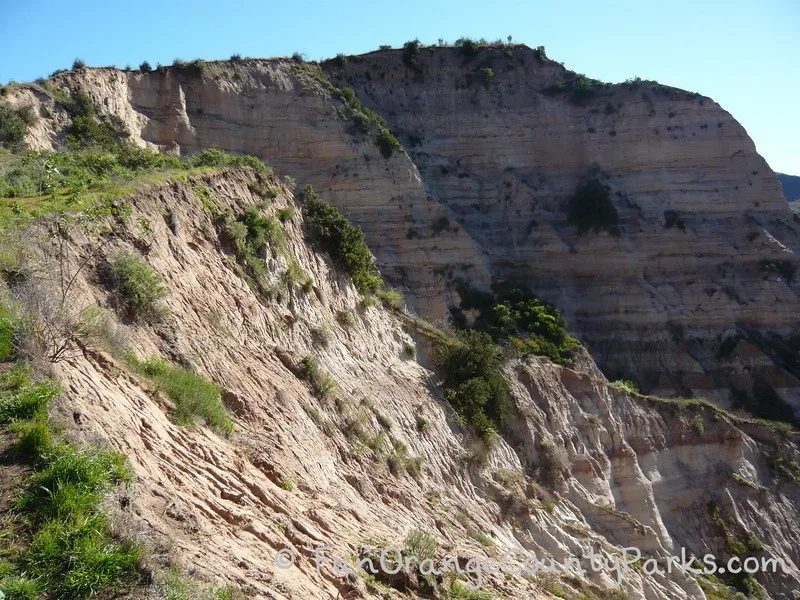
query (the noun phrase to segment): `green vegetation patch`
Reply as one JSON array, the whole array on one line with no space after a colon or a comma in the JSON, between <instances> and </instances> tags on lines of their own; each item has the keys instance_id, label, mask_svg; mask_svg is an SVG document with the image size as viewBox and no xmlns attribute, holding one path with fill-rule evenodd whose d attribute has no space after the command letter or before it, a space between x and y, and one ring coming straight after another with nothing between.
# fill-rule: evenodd
<instances>
[{"instance_id":1,"label":"green vegetation patch","mask_svg":"<svg viewBox=\"0 0 800 600\"><path fill-rule=\"evenodd\" d=\"M333 259L345 269L352 278L357 289L364 294L377 291L383 283L377 272L372 255L365 242L365 234L359 227L352 225L344 215L335 207L322 199L316 194L311 186L305 186L300 194L306 223L312 236Z\"/></svg>"},{"instance_id":2,"label":"green vegetation patch","mask_svg":"<svg viewBox=\"0 0 800 600\"><path fill-rule=\"evenodd\" d=\"M487 333L493 341L504 346L513 353L525 356L544 356L558 364L568 364L579 345L578 341L567 332L566 322L556 308L537 297L524 287L507 284L493 284L491 293L482 292L467 287L462 284L459 290L462 299L461 310L475 309L479 311L474 327ZM455 311L454 316L457 323L465 324L462 314Z\"/></svg>"},{"instance_id":3,"label":"green vegetation patch","mask_svg":"<svg viewBox=\"0 0 800 600\"><path fill-rule=\"evenodd\" d=\"M156 318L162 314L164 309L159 305L159 301L168 295L169 291L162 279L142 258L133 253L124 253L111 260L108 270L108 283L115 295L118 304L128 316L136 320L143 320Z\"/></svg>"},{"instance_id":4,"label":"green vegetation patch","mask_svg":"<svg viewBox=\"0 0 800 600\"><path fill-rule=\"evenodd\" d=\"M422 72L421 66L418 60L418 57L421 46L421 42L417 39L404 43L402 56L403 62L408 68L418 74Z\"/></svg>"},{"instance_id":5,"label":"green vegetation patch","mask_svg":"<svg viewBox=\"0 0 800 600\"><path fill-rule=\"evenodd\" d=\"M155 357L140 361L133 356L129 356L129 361L136 371L153 381L174 404L173 419L180 425L194 426L199 418L210 427L226 435L233 433L234 424L229 412L222 402L222 388L193 371L168 364L162 359Z\"/></svg>"},{"instance_id":6,"label":"green vegetation patch","mask_svg":"<svg viewBox=\"0 0 800 600\"><path fill-rule=\"evenodd\" d=\"M787 283L791 283L793 281L796 270L796 266L787 260L770 261L766 260L759 261L759 266L763 272L767 273L776 274L783 278Z\"/></svg>"},{"instance_id":7,"label":"green vegetation patch","mask_svg":"<svg viewBox=\"0 0 800 600\"><path fill-rule=\"evenodd\" d=\"M13 151L18 151L23 149L25 145L25 137L27 133L28 127L34 123L36 119L33 109L29 106L17 108L12 108L10 104L6 102L0 102L0 148L6 148Z\"/></svg>"},{"instance_id":8,"label":"green vegetation patch","mask_svg":"<svg viewBox=\"0 0 800 600\"><path fill-rule=\"evenodd\" d=\"M81 599L124 589L137 581L142 574L141 551L136 545L113 534L102 505L105 497L115 486L131 480L131 470L120 454L90 446L79 448L60 438L48 422L46 406L58 396L58 386L50 380L33 381L30 369L18 365L1 377L0 411L4 416L2 421L14 438L10 456L31 466L22 493L17 497L3 523L0 538L14 541L0 550L0 590L10 599L33 599L43 597L61 599Z\"/></svg>"},{"instance_id":9,"label":"green vegetation patch","mask_svg":"<svg viewBox=\"0 0 800 600\"><path fill-rule=\"evenodd\" d=\"M458 333L456 339L441 344L438 349L437 361L440 365L444 375L445 398L449 401L467 424L471 426L480 437L487 441L491 441L496 430L502 427L511 414L512 408L510 388L503 374L501 358L502 352L487 333L473 330L465 330Z\"/></svg>"},{"instance_id":10,"label":"green vegetation patch","mask_svg":"<svg viewBox=\"0 0 800 600\"><path fill-rule=\"evenodd\" d=\"M604 83L595 79L589 78L582 74L572 73L570 77L557 83L545 91L552 95L567 95L571 101L577 104L582 104L591 100L600 94L601 91L610 88L610 84Z\"/></svg>"}]
</instances>

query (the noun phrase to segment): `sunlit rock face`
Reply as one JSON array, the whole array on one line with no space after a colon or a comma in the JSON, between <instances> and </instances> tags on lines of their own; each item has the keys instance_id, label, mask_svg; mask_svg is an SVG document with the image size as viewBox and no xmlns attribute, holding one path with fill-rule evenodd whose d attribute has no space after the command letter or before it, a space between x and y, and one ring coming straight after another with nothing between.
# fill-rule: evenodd
<instances>
[{"instance_id":1,"label":"sunlit rock face","mask_svg":"<svg viewBox=\"0 0 800 600\"><path fill-rule=\"evenodd\" d=\"M708 97L644 83L600 87L583 94L557 88L574 75L524 46L482 49L471 59L455 48L420 49L411 68L398 49L324 63L323 70L289 60L247 60L235 63L207 63L202 77L169 72L127 73L104 69L61 75L61 84L82 84L105 110L121 119L136 142L186 154L212 147L255 154L302 183L310 183L363 227L385 276L404 291L410 305L429 317L442 318L460 304L463 285L486 289L494 279L520 282L558 307L608 377L633 379L644 389L658 394L709 397L734 405L777 395L799 408L796 324L797 283L789 275L797 263L798 226L781 194L779 183L740 124ZM607 187L619 220L614 233L603 230L581 233L566 221L568 200L591 172ZM352 87L362 104L382 116L405 148L384 159L375 141L377 129L359 133L324 75L338 87ZM33 143L52 145L63 123L56 110L31 133Z\"/></svg>"}]
</instances>

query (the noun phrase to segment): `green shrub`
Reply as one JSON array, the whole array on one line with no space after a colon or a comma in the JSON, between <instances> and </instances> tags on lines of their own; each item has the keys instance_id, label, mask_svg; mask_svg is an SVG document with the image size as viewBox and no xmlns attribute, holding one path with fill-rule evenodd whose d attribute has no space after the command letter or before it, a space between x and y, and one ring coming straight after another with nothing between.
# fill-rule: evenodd
<instances>
[{"instance_id":1,"label":"green shrub","mask_svg":"<svg viewBox=\"0 0 800 600\"><path fill-rule=\"evenodd\" d=\"M81 70L86 68L86 64L82 59L78 58L76 58L73 62L72 66L72 70L75 71Z\"/></svg>"},{"instance_id":2,"label":"green shrub","mask_svg":"<svg viewBox=\"0 0 800 600\"><path fill-rule=\"evenodd\" d=\"M12 151L17 152L25 148L25 138L28 128L35 120L35 115L30 107L16 108L12 108L7 102L0 102L0 148L6 148Z\"/></svg>"},{"instance_id":3,"label":"green shrub","mask_svg":"<svg viewBox=\"0 0 800 600\"><path fill-rule=\"evenodd\" d=\"M301 378L309 382L315 395L321 398L327 397L335 388L335 384L331 378L325 373L319 367L316 359L312 356L307 356L302 359L299 374Z\"/></svg>"},{"instance_id":4,"label":"green shrub","mask_svg":"<svg viewBox=\"0 0 800 600\"><path fill-rule=\"evenodd\" d=\"M289 206L279 210L277 214L279 220L283 223L290 222L294 220L295 214L295 210L294 206Z\"/></svg>"},{"instance_id":5,"label":"green shrub","mask_svg":"<svg viewBox=\"0 0 800 600\"><path fill-rule=\"evenodd\" d=\"M567 211L567 222L577 226L579 235L589 231L606 230L614 235L619 235L619 215L611 199L609 186L602 184L595 176L579 185L568 202Z\"/></svg>"},{"instance_id":6,"label":"green shrub","mask_svg":"<svg viewBox=\"0 0 800 600\"><path fill-rule=\"evenodd\" d=\"M412 529L406 536L404 543L404 554L411 557L415 557L419 563L425 560L433 560L436 558L437 544L435 537L428 533L418 529Z\"/></svg>"},{"instance_id":7,"label":"green shrub","mask_svg":"<svg viewBox=\"0 0 800 600\"><path fill-rule=\"evenodd\" d=\"M635 382L628 380L616 380L611 383L612 387L633 395L640 395L641 393L638 387Z\"/></svg>"},{"instance_id":8,"label":"green shrub","mask_svg":"<svg viewBox=\"0 0 800 600\"><path fill-rule=\"evenodd\" d=\"M172 62L172 70L179 75L185 75L195 77L200 77L204 74L205 68L205 63L202 59L197 59L187 62L177 58Z\"/></svg>"},{"instance_id":9,"label":"green shrub","mask_svg":"<svg viewBox=\"0 0 800 600\"><path fill-rule=\"evenodd\" d=\"M544 62L547 58L546 51L544 46L537 46L533 51L534 57L540 62Z\"/></svg>"},{"instance_id":10,"label":"green shrub","mask_svg":"<svg viewBox=\"0 0 800 600\"><path fill-rule=\"evenodd\" d=\"M797 268L788 260L771 261L765 260L759 261L759 266L763 272L778 274L788 283L792 282Z\"/></svg>"},{"instance_id":11,"label":"green shrub","mask_svg":"<svg viewBox=\"0 0 800 600\"><path fill-rule=\"evenodd\" d=\"M132 253L124 253L112 260L109 271L110 275L109 282L120 304L130 317L134 319L145 319L159 316L161 312L158 302L169 293L160 275L154 272L144 260Z\"/></svg>"},{"instance_id":12,"label":"green shrub","mask_svg":"<svg viewBox=\"0 0 800 600\"><path fill-rule=\"evenodd\" d=\"M345 269L352 278L355 286L360 292L365 294L376 291L382 284L381 278L377 275L372 255L365 243L365 235L359 227L351 225L348 220L338 209L321 199L309 185L301 191L301 196L306 223L313 237L332 258Z\"/></svg>"},{"instance_id":13,"label":"green shrub","mask_svg":"<svg viewBox=\"0 0 800 600\"><path fill-rule=\"evenodd\" d=\"M240 54L239 53L235 53L231 55L230 60L232 62L241 62L242 58Z\"/></svg>"},{"instance_id":14,"label":"green shrub","mask_svg":"<svg viewBox=\"0 0 800 600\"><path fill-rule=\"evenodd\" d=\"M455 46L466 63L467 62L475 58L481 49L486 47L489 45L484 40L477 42L476 41L466 37L456 39Z\"/></svg>"},{"instance_id":15,"label":"green shrub","mask_svg":"<svg viewBox=\"0 0 800 600\"><path fill-rule=\"evenodd\" d=\"M444 376L445 397L465 420L484 439L488 441L492 439L495 428L502 427L510 415L512 406L509 386L503 375L500 351L487 333L472 330L458 332L456 340L445 342L438 347L437 360L441 366Z\"/></svg>"},{"instance_id":16,"label":"green shrub","mask_svg":"<svg viewBox=\"0 0 800 600\"><path fill-rule=\"evenodd\" d=\"M376 295L385 307L395 309L402 309L404 299L400 291L390 288L385 288L377 291Z\"/></svg>"},{"instance_id":17,"label":"green shrub","mask_svg":"<svg viewBox=\"0 0 800 600\"><path fill-rule=\"evenodd\" d=\"M476 309L480 312L474 324L477 329L487 332L496 343L502 344L515 353L525 356L530 355L545 356L557 364L568 364L579 344L567 331L565 321L556 308L532 294L525 288L508 284L494 284L490 294L463 287L459 290L462 297L461 310Z\"/></svg>"},{"instance_id":18,"label":"green shrub","mask_svg":"<svg viewBox=\"0 0 800 600\"><path fill-rule=\"evenodd\" d=\"M337 312L337 321L342 327L347 328L352 327L355 323L355 319L352 312L348 310L342 310Z\"/></svg>"},{"instance_id":19,"label":"green shrub","mask_svg":"<svg viewBox=\"0 0 800 600\"><path fill-rule=\"evenodd\" d=\"M220 387L204 378L196 372L167 364L163 359L153 357L142 362L131 360L137 370L156 383L159 387L175 405L173 416L177 424L193 426L199 417L210 427L230 436L235 426L229 412L222 402L221 395L222 391Z\"/></svg>"},{"instance_id":20,"label":"green shrub","mask_svg":"<svg viewBox=\"0 0 800 600\"><path fill-rule=\"evenodd\" d=\"M493 69L489 67L485 67L481 69L481 76L485 84L491 84L494 79L495 74Z\"/></svg>"},{"instance_id":21,"label":"green shrub","mask_svg":"<svg viewBox=\"0 0 800 600\"><path fill-rule=\"evenodd\" d=\"M286 270L282 275L282 281L290 291L295 285L300 285L302 290L306 292L310 291L313 285L313 278L307 273L300 266L295 260L291 259Z\"/></svg>"},{"instance_id":22,"label":"green shrub","mask_svg":"<svg viewBox=\"0 0 800 600\"><path fill-rule=\"evenodd\" d=\"M152 71L152 67L148 61L143 61L139 66L139 71L142 73L148 73Z\"/></svg>"},{"instance_id":23,"label":"green shrub","mask_svg":"<svg viewBox=\"0 0 800 600\"><path fill-rule=\"evenodd\" d=\"M608 86L599 80L589 78L581 74L573 73L572 76L555 84L546 91L551 94L568 94L572 102L578 104L582 104L594 98L602 90Z\"/></svg>"},{"instance_id":24,"label":"green shrub","mask_svg":"<svg viewBox=\"0 0 800 600\"><path fill-rule=\"evenodd\" d=\"M410 69L417 73L421 73L421 66L418 61L418 56L421 45L420 40L416 39L415 40L406 42L403 47L403 54L402 52L403 63Z\"/></svg>"},{"instance_id":25,"label":"green shrub","mask_svg":"<svg viewBox=\"0 0 800 600\"><path fill-rule=\"evenodd\" d=\"M381 153L386 159L390 158L394 151L401 150L402 146L388 128L381 127L376 138L376 143Z\"/></svg>"},{"instance_id":26,"label":"green shrub","mask_svg":"<svg viewBox=\"0 0 800 600\"><path fill-rule=\"evenodd\" d=\"M96 148L112 152L116 150L120 144L120 139L128 135L120 121L99 114L98 110L88 94L81 90L75 90L62 103L72 120L65 130L68 146L74 150L89 148Z\"/></svg>"}]
</instances>

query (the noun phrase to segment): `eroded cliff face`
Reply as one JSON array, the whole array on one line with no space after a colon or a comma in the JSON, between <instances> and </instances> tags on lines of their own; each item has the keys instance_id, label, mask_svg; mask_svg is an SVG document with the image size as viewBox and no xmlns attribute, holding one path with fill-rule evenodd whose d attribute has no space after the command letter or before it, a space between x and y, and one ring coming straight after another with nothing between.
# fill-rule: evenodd
<instances>
[{"instance_id":1,"label":"eroded cliff face","mask_svg":"<svg viewBox=\"0 0 800 600\"><path fill-rule=\"evenodd\" d=\"M246 170L221 172L147 188L127 199L134 212L103 244L75 227L68 240L67 273L76 274L72 295L75 309L98 305L108 311L105 342L83 344L54 368L65 392L58 408L73 435L109 444L129 458L137 476L125 513L127 530L199 577L235 585L250 598L419 597L416 589L367 586L363 578L336 575L329 566L317 572L313 549L324 543L345 559L380 541L402 546L406 533L416 527L436 536L440 555L500 558L504 553L528 551L553 559L566 570L591 549L606 557L619 556L622 547L635 546L657 559L686 550L726 558L730 540L754 533L764 548L757 555L781 557L789 568L784 575L756 575L774 598L795 598L800 586L797 481L776 469L775 458L800 461L796 436L724 414L710 405L677 403L629 395L611 387L587 356L579 356L571 369L538 358L507 365L520 417L514 430L484 457L442 397L436 374L409 357L406 347L415 340L421 357L428 342L411 316L363 304L352 283L306 241L300 209L286 225L286 253L264 256L267 273L274 282L285 281L290 258L314 279L310 289L290 285L281 299L267 300L247 286L215 227L213 213L257 207L269 216L295 204L290 192L276 179ZM128 369L118 356L122 341L139 356L159 355L192 368L225 388L224 399L235 415L236 432L228 439L203 428L178 427L170 419L171 406L160 391ZM139 251L169 287L168 314L157 324L124 324L115 315L113 298L102 284L103 265L119 252ZM585 575L485 576L484 592L507 598L606 597L603 588L615 589L616 573L608 570ZM700 599L717 584L679 570L665 576L626 566L620 577L627 597L653 600ZM302 357L314 356L336 384L328 395L316 395L299 376ZM291 570L275 568L275 551L289 547L299 557ZM420 459L418 473L391 467L401 454L404 461ZM43 234L39 240L46 255L55 255L54 239ZM561 448L558 464L546 461L544 447ZM728 525L721 531L709 506L719 506ZM279 191L272 201L260 195L266 184Z\"/></svg>"},{"instance_id":2,"label":"eroded cliff face","mask_svg":"<svg viewBox=\"0 0 800 600\"><path fill-rule=\"evenodd\" d=\"M753 398L755 385L763 381L797 409L800 368L795 361L797 283L769 266L797 265L798 227L781 196L779 183L741 126L709 98L644 83L604 87L585 96L553 91L555 85L573 77L559 63L539 58L529 49L518 45L509 52L488 47L469 60L455 48L421 48L413 68L404 63L402 51L383 51L324 64L324 72L336 85L353 87L362 103L382 116L406 148L385 159L375 144L375 128L360 134L318 67L286 60L207 63L202 77L168 71L143 74L96 68L58 76L56 85L84 87L106 112L118 116L136 142L187 155L212 146L259 156L303 183L311 183L363 228L385 276L403 289L413 307L438 320L460 304L457 281L485 290L492 280L513 280L557 305L607 375L634 379L643 389L665 395L696 395L731 403L732 393ZM619 236L597 231L580 235L566 220L565 204L593 165L599 167L620 217ZM47 147L57 142L66 117L47 94L23 87L11 101L41 104L46 115L30 134L32 144Z\"/></svg>"},{"instance_id":3,"label":"eroded cliff face","mask_svg":"<svg viewBox=\"0 0 800 600\"><path fill-rule=\"evenodd\" d=\"M731 387L749 391L755 374L763 374L797 407L797 370L773 367L771 335L789 338L796 330L797 285L761 268L765 262L787 261L797 265L798 227L783 199L775 175L759 155L743 128L710 98L642 83L605 87L586 94L553 91L554 85L571 77L556 63L538 60L530 50L516 47L510 56L499 49L488 50L467 61L454 52L420 50L418 74L403 66L398 53L374 53L339 67L331 61L325 66L335 84L353 86L365 103L384 116L402 140L429 190L487 255L493 277L524 282L563 311L576 334L587 343L601 368L611 377L631 376L647 389L657 392L727 397ZM593 166L600 168L620 216L619 236L604 232L579 234L566 221L566 203ZM718 360L721 341L738 334L748 340L730 360ZM487 83L480 69L492 67L493 79Z\"/></svg>"}]
</instances>

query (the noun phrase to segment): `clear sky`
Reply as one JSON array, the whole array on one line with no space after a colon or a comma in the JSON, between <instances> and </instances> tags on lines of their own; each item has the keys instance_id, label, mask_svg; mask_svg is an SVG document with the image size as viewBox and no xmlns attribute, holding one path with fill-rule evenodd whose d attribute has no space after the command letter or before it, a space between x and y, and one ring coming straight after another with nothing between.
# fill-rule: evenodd
<instances>
[{"instance_id":1,"label":"clear sky","mask_svg":"<svg viewBox=\"0 0 800 600\"><path fill-rule=\"evenodd\" d=\"M330 1L306 0L213 2L209 0L71 0L0 0L0 82L31 80L69 66L77 56L90 65L138 66L141 61L168 64L175 58L223 59L234 53L256 57L287 56L297 51L312 59L370 51L385 43L396 47L413 37L430 44L441 38L451 42L460 36L512 39L530 46L545 45L548 56L592 77L615 83L637 75L711 96L743 124L774 171L800 175L800 0L578 0L574 1L402 0L386 3L375 0Z\"/></svg>"}]
</instances>

